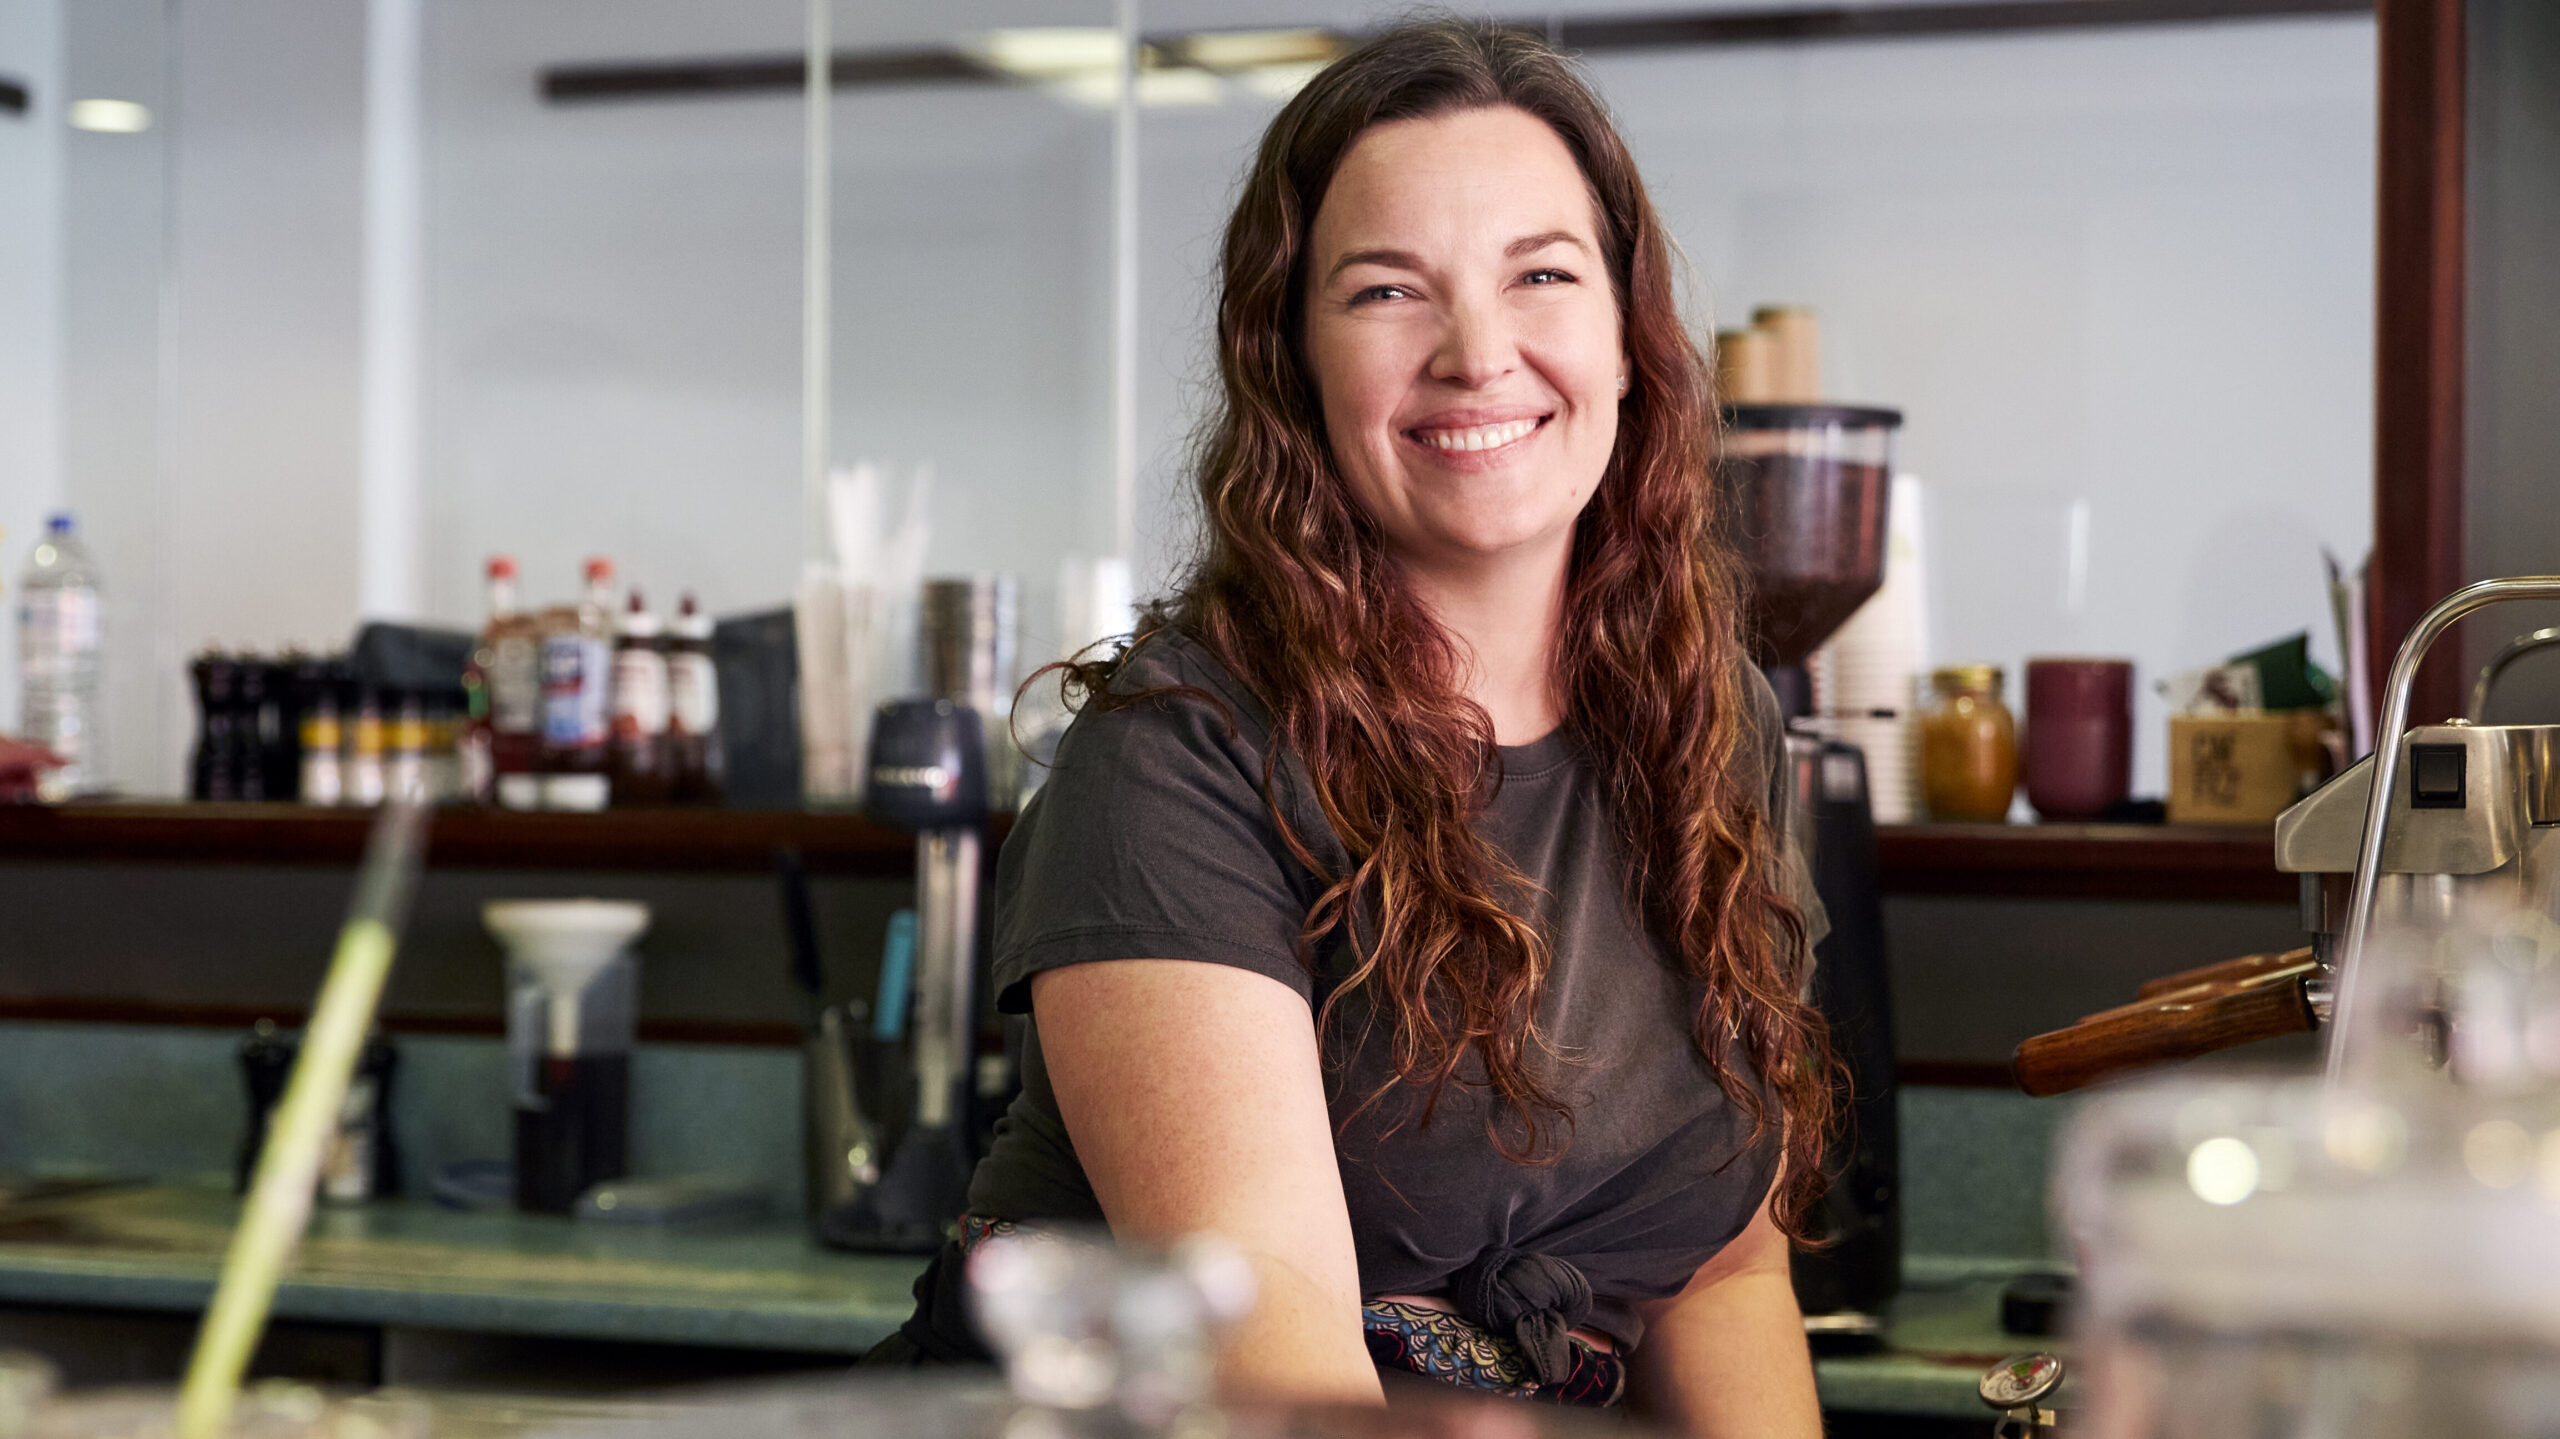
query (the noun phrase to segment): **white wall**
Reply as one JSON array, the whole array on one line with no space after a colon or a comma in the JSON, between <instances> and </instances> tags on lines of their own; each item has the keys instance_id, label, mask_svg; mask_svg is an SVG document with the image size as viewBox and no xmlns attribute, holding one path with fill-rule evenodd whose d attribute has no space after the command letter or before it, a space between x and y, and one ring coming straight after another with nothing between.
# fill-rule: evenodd
<instances>
[{"instance_id":1,"label":"white wall","mask_svg":"<svg viewBox=\"0 0 2560 1439\"><path fill-rule=\"evenodd\" d=\"M0 115L0 617L0 732L14 731L19 719L15 585L46 512L61 503L60 327L62 202L61 21L59 0L0 0L0 73L27 86L32 98L26 113Z\"/></svg>"},{"instance_id":2,"label":"white wall","mask_svg":"<svg viewBox=\"0 0 2560 1439\"><path fill-rule=\"evenodd\" d=\"M361 319L363 7L336 0L232 0L219 6L175 6L179 130L171 172L172 240L164 334L166 475L170 611L182 656L209 644L274 648L289 642L337 646L352 632L357 590L356 530Z\"/></svg>"}]
</instances>

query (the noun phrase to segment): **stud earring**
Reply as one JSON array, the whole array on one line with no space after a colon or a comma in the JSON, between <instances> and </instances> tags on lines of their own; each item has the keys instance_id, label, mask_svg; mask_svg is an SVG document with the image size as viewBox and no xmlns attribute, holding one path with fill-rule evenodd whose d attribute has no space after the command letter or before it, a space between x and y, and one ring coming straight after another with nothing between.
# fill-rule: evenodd
<instances>
[{"instance_id":1,"label":"stud earring","mask_svg":"<svg viewBox=\"0 0 2560 1439\"><path fill-rule=\"evenodd\" d=\"M1630 378L1622 373L1617 382L1617 391L1620 396L1624 396L1629 393L1631 384Z\"/></svg>"}]
</instances>

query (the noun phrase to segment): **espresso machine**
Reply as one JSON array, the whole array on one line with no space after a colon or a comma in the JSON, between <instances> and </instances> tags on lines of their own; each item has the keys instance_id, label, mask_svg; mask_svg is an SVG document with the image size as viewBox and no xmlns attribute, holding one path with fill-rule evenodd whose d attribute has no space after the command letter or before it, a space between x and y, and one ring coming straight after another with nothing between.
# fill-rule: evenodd
<instances>
[{"instance_id":1,"label":"espresso machine","mask_svg":"<svg viewBox=\"0 0 2560 1439\"><path fill-rule=\"evenodd\" d=\"M2374 752L2278 818L2273 845L2277 867L2301 875L2309 947L2215 965L2173 991L2021 1046L2022 1083L2184 1057L2291 1028L2325 1030L2324 1073L2187 1072L2111 1086L2073 1117L2058 1149L2052 1191L2082 1278L2074 1339L2081 1411L2094 1431L2133 1439L2312 1434L2357 1439L2444 1434L2519 1439L2551 1433L2560 1414L2560 1169L2560 724L2481 725L2486 693L2506 661L2555 637L2526 636L2481 674L2468 716L2409 726L2412 678L2427 649L2464 615L2503 601L2560 599L2560 575L2481 581L2440 601L2403 642L2385 683Z\"/></svg>"},{"instance_id":2,"label":"espresso machine","mask_svg":"<svg viewBox=\"0 0 2560 1439\"><path fill-rule=\"evenodd\" d=\"M1786 819L1789 835L1829 916L1830 932L1816 945L1812 992L1851 1082L1846 1120L1828 1161L1834 1174L1815 1225L1822 1247L1795 1255L1793 1278L1809 1337L1829 1348L1856 1348L1880 1341L1883 1312L1900 1287L1901 1239L1895 1061L1890 984L1880 905L1875 827L1863 751L1812 732L1806 660L1883 585L1892 444L1901 416L1891 409L1823 404L1762 404L1732 408L1719 464L1732 513L1727 535L1752 574L1749 626L1754 651L1789 721L1788 760L1793 769L1795 813Z\"/></svg>"}]
</instances>

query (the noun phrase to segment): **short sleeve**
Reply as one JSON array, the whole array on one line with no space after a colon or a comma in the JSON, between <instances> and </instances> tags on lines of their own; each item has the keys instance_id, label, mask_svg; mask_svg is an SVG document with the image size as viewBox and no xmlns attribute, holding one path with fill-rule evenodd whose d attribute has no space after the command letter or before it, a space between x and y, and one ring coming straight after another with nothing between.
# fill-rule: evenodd
<instances>
[{"instance_id":1,"label":"short sleeve","mask_svg":"<svg viewBox=\"0 0 2560 1439\"><path fill-rule=\"evenodd\" d=\"M1316 892L1313 878L1287 849L1262 797L1264 732L1258 711L1200 651L1156 641L1131 656L1119 688L1186 685L1209 694L1169 694L1106 712L1088 707L1062 736L1054 766L1002 848L996 882L994 973L998 1007L1007 1013L1029 1013L1029 979L1043 971L1086 962L1139 958L1192 960L1233 966L1268 976L1309 998L1312 978L1298 955L1298 935Z\"/></svg>"}]
</instances>

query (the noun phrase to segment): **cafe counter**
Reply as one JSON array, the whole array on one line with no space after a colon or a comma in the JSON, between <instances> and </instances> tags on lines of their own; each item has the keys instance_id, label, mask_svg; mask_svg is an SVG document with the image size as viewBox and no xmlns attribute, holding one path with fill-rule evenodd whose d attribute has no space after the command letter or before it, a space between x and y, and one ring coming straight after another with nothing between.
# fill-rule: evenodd
<instances>
[{"instance_id":1,"label":"cafe counter","mask_svg":"<svg viewBox=\"0 0 2560 1439\"><path fill-rule=\"evenodd\" d=\"M393 1201L346 1209L322 1208L274 1301L277 1318L343 1325L804 1353L813 1367L850 1360L907 1316L918 1258L838 1254L812 1246L797 1226L776 1223L708 1230L581 1224L504 1212L460 1213L418 1201ZM191 1313L208 1300L238 1205L226 1188L210 1184L150 1184L91 1189L0 1205L0 1305ZM2019 1266L2001 1260L1915 1258L1882 1354L1821 1360L1818 1373L1826 1409L1961 1418L1987 1417L1972 1392L1982 1368L2003 1355L2033 1345L1999 1331L1999 1284Z\"/></svg>"}]
</instances>

